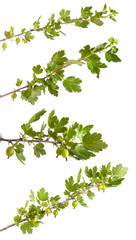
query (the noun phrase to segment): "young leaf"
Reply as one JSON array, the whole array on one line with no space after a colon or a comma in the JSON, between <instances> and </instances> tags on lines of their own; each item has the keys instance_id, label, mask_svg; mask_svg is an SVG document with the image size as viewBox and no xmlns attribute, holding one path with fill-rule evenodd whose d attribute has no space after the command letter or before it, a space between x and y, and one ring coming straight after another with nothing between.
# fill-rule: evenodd
<instances>
[{"instance_id":1,"label":"young leaf","mask_svg":"<svg viewBox=\"0 0 136 240\"><path fill-rule=\"evenodd\" d=\"M39 143L37 144L33 147L34 151L34 155L39 158L40 158L40 155L46 155L46 153L44 149L44 144L43 143Z\"/></svg>"},{"instance_id":2,"label":"young leaf","mask_svg":"<svg viewBox=\"0 0 136 240\"><path fill-rule=\"evenodd\" d=\"M55 112L55 110L54 110L49 114L48 121L48 126L51 128L55 128L55 126L57 126L59 122L58 118L56 117L58 116L54 116Z\"/></svg>"},{"instance_id":3,"label":"young leaf","mask_svg":"<svg viewBox=\"0 0 136 240\"><path fill-rule=\"evenodd\" d=\"M80 167L80 169L77 176L77 184L79 184L81 179L81 177L82 169Z\"/></svg>"},{"instance_id":4,"label":"young leaf","mask_svg":"<svg viewBox=\"0 0 136 240\"><path fill-rule=\"evenodd\" d=\"M81 92L81 90L80 83L82 83L82 80L78 78L73 77L75 76L71 76L67 78L63 81L63 85L68 92Z\"/></svg>"},{"instance_id":5,"label":"young leaf","mask_svg":"<svg viewBox=\"0 0 136 240\"><path fill-rule=\"evenodd\" d=\"M30 124L34 122L39 120L41 116L43 116L45 113L46 112L45 109L43 109L41 110L35 114L29 119L28 124Z\"/></svg>"},{"instance_id":6,"label":"young leaf","mask_svg":"<svg viewBox=\"0 0 136 240\"><path fill-rule=\"evenodd\" d=\"M60 14L60 19L64 21L65 22L71 21L70 20L70 10L68 10L62 9L59 14Z\"/></svg>"},{"instance_id":7,"label":"young leaf","mask_svg":"<svg viewBox=\"0 0 136 240\"><path fill-rule=\"evenodd\" d=\"M94 200L93 199L95 195L92 191L88 190L90 191L87 191L87 195L90 200Z\"/></svg>"},{"instance_id":8,"label":"young leaf","mask_svg":"<svg viewBox=\"0 0 136 240\"><path fill-rule=\"evenodd\" d=\"M81 123L77 128L77 136L81 141L83 137L86 133L90 132L90 131L93 127L93 125L88 125L84 127L82 125Z\"/></svg>"},{"instance_id":9,"label":"young leaf","mask_svg":"<svg viewBox=\"0 0 136 240\"><path fill-rule=\"evenodd\" d=\"M77 201L84 207L88 207L86 203L84 201L83 197L80 195L77 196Z\"/></svg>"},{"instance_id":10,"label":"young leaf","mask_svg":"<svg viewBox=\"0 0 136 240\"><path fill-rule=\"evenodd\" d=\"M37 74L41 74L43 72L43 68L42 70L41 65L36 65L38 66L35 66L32 68L33 72Z\"/></svg>"},{"instance_id":11,"label":"young leaf","mask_svg":"<svg viewBox=\"0 0 136 240\"><path fill-rule=\"evenodd\" d=\"M47 201L49 197L48 195L49 195L47 191L46 193L44 188L41 188L37 193L37 197L38 197L40 201Z\"/></svg>"},{"instance_id":12,"label":"young leaf","mask_svg":"<svg viewBox=\"0 0 136 240\"><path fill-rule=\"evenodd\" d=\"M35 195L33 191L31 189L30 191L30 196L29 194L30 201L35 203Z\"/></svg>"},{"instance_id":13,"label":"young leaf","mask_svg":"<svg viewBox=\"0 0 136 240\"><path fill-rule=\"evenodd\" d=\"M70 150L70 156L71 156L78 160L86 160L90 158L90 157L94 157L96 155L94 153L84 146L82 145L77 145L74 150Z\"/></svg>"},{"instance_id":14,"label":"young leaf","mask_svg":"<svg viewBox=\"0 0 136 240\"><path fill-rule=\"evenodd\" d=\"M65 180L65 185L68 190L68 191L72 192L76 191L77 187L77 186L78 185L74 184L74 180L72 175L68 180Z\"/></svg>"}]
</instances>

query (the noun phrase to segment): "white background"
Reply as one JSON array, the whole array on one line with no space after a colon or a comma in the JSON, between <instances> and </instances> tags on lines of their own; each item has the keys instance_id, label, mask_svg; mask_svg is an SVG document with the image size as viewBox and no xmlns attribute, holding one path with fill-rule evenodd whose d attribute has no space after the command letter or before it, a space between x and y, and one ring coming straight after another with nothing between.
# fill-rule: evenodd
<instances>
[{"instance_id":1,"label":"white background","mask_svg":"<svg viewBox=\"0 0 136 240\"><path fill-rule=\"evenodd\" d=\"M107 240L120 239L136 239L135 228L135 219L136 211L135 204L136 200L135 187L136 159L135 148L135 138L136 130L135 123L136 119L135 112L135 104L136 100L135 87L135 18L134 1L127 1L109 0L106 4L121 13L117 16L117 23L107 19L101 28L91 23L88 29L84 29L71 26L66 26L62 29L68 36L62 36L53 41L46 39L42 33L35 34L36 38L30 43L25 45L21 43L17 47L14 42L7 42L8 46L7 50L4 52L0 49L0 94L3 94L14 89L17 78L23 79L24 83L32 78L32 66L39 64L45 67L54 52L63 49L65 50L68 58L72 59L76 59L80 57L78 51L87 44L94 46L105 41L112 36L119 40L119 55L122 60L122 63L112 63L108 64L108 68L101 71L100 79L98 79L85 67L72 66L66 69L66 76L75 75L83 80L82 89L82 93L78 94L70 94L60 87L60 93L58 98L48 95L40 97L38 102L33 106L19 98L13 102L10 96L0 99L0 131L5 138L18 138L21 124L26 123L29 118L35 113L43 108L47 109L47 114L40 121L46 120L47 115L52 109L56 108L56 113L59 117L66 116L70 117L71 123L76 121L85 125L90 124L94 125L93 131L102 132L103 140L108 143L109 147L94 158L84 162L74 160L70 158L67 164L63 158L55 159L55 150L52 146L46 145L47 155L39 159L34 156L32 149L26 146L25 153L27 159L25 167L14 156L7 161L5 151L8 143L0 143L0 228L1 228L13 222L13 218L16 214L16 208L23 206L28 198L30 189L36 191L43 186L52 195L59 194L63 196L65 178L69 177L72 175L76 176L80 167L81 167L107 164L110 160L113 166L120 163L129 168L125 181L119 187L107 190L104 194L96 192L96 196L93 201L87 201L89 208L78 207L75 211L70 207L60 213L56 220L52 215L44 219L44 224L34 230L33 235L23 235L19 229L15 227L0 233L0 239L20 239L31 240L52 239L56 238L61 240L76 239L103 239ZM32 23L42 14L41 25L45 24L52 13L56 13L56 18L61 8L70 9L73 17L80 15L80 7L93 5L96 9L101 10L106 1L101 0L55 1L51 0L27 1L6 0L1 2L0 13L0 40L4 37L3 32L13 26L15 27L15 33L19 33L21 29L25 27L30 30Z\"/></svg>"}]
</instances>

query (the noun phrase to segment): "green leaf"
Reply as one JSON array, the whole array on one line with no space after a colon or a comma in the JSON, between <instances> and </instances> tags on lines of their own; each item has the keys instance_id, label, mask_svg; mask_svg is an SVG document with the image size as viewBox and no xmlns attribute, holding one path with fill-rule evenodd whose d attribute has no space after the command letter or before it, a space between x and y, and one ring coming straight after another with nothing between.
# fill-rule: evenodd
<instances>
[{"instance_id":1,"label":"green leaf","mask_svg":"<svg viewBox=\"0 0 136 240\"><path fill-rule=\"evenodd\" d=\"M83 19L87 19L91 17L93 14L91 11L92 7L90 6L91 7L87 7L83 8L82 6L81 11L81 16Z\"/></svg>"},{"instance_id":2,"label":"green leaf","mask_svg":"<svg viewBox=\"0 0 136 240\"><path fill-rule=\"evenodd\" d=\"M43 109L41 110L35 114L29 119L28 124L30 124L34 122L39 120L41 116L43 116L45 113L46 112L45 109Z\"/></svg>"},{"instance_id":3,"label":"green leaf","mask_svg":"<svg viewBox=\"0 0 136 240\"><path fill-rule=\"evenodd\" d=\"M15 226L16 225L18 227L21 220L21 216L17 215L14 217Z\"/></svg>"},{"instance_id":4,"label":"green leaf","mask_svg":"<svg viewBox=\"0 0 136 240\"><path fill-rule=\"evenodd\" d=\"M66 133L64 134L66 139L71 140L69 139L73 139L76 135L76 133L77 135L76 130L79 124L77 122L75 123L67 129Z\"/></svg>"},{"instance_id":5,"label":"green leaf","mask_svg":"<svg viewBox=\"0 0 136 240\"><path fill-rule=\"evenodd\" d=\"M18 78L16 84L16 86L19 86L17 87L21 86L21 85L23 81Z\"/></svg>"},{"instance_id":6,"label":"green leaf","mask_svg":"<svg viewBox=\"0 0 136 240\"><path fill-rule=\"evenodd\" d=\"M37 100L38 100L38 96L42 95L41 94L41 90L43 90L43 87L42 86L38 86L36 85L32 88L28 88L27 90L23 90L21 93L21 97L22 99L27 101L33 105L34 105Z\"/></svg>"},{"instance_id":7,"label":"green leaf","mask_svg":"<svg viewBox=\"0 0 136 240\"><path fill-rule=\"evenodd\" d=\"M58 116L54 116L55 112L55 110L54 110L49 114L48 121L48 126L51 128L55 128L55 126L57 126L59 122L58 118L56 117Z\"/></svg>"},{"instance_id":8,"label":"green leaf","mask_svg":"<svg viewBox=\"0 0 136 240\"><path fill-rule=\"evenodd\" d=\"M37 21L36 20L33 24L35 30L39 29L40 25L40 22L41 16L40 16Z\"/></svg>"},{"instance_id":9,"label":"green leaf","mask_svg":"<svg viewBox=\"0 0 136 240\"><path fill-rule=\"evenodd\" d=\"M118 178L114 177L116 178L113 177L110 181L110 182L105 184L107 188L108 187L116 187L121 184L124 179L125 178Z\"/></svg>"},{"instance_id":10,"label":"green leaf","mask_svg":"<svg viewBox=\"0 0 136 240\"><path fill-rule=\"evenodd\" d=\"M127 173L128 169L127 167L123 167L122 164L118 164L117 166L112 168L112 173L114 177L122 177Z\"/></svg>"},{"instance_id":11,"label":"green leaf","mask_svg":"<svg viewBox=\"0 0 136 240\"><path fill-rule=\"evenodd\" d=\"M91 22L99 26L102 26L103 25L103 21L102 20L101 21L99 17L98 19L98 17L94 15L94 16L91 17Z\"/></svg>"},{"instance_id":12,"label":"green leaf","mask_svg":"<svg viewBox=\"0 0 136 240\"><path fill-rule=\"evenodd\" d=\"M105 58L108 62L112 62L110 61L115 62L121 62L121 59L114 53L113 49L115 49L116 48L116 52L117 52L117 48L115 46L114 47L114 48L113 47L108 51L105 53Z\"/></svg>"},{"instance_id":13,"label":"green leaf","mask_svg":"<svg viewBox=\"0 0 136 240\"><path fill-rule=\"evenodd\" d=\"M81 53L81 58L85 59L83 58L90 56L92 54L92 50L89 45L85 45L87 46L84 46L84 48L80 49L79 53Z\"/></svg>"},{"instance_id":14,"label":"green leaf","mask_svg":"<svg viewBox=\"0 0 136 240\"><path fill-rule=\"evenodd\" d=\"M81 177L82 169L80 167L80 169L77 176L77 184L79 184L81 179Z\"/></svg>"},{"instance_id":15,"label":"green leaf","mask_svg":"<svg viewBox=\"0 0 136 240\"><path fill-rule=\"evenodd\" d=\"M77 128L77 137L82 141L83 136L87 133L90 132L90 131L93 127L93 125L88 125L84 127L80 124Z\"/></svg>"},{"instance_id":16,"label":"green leaf","mask_svg":"<svg viewBox=\"0 0 136 240\"><path fill-rule=\"evenodd\" d=\"M88 190L90 191L87 191L87 195L90 200L94 200L93 199L95 195L92 191Z\"/></svg>"},{"instance_id":17,"label":"green leaf","mask_svg":"<svg viewBox=\"0 0 136 240\"><path fill-rule=\"evenodd\" d=\"M30 196L29 194L30 201L35 203L35 195L33 191L31 189L30 191Z\"/></svg>"},{"instance_id":18,"label":"green leaf","mask_svg":"<svg viewBox=\"0 0 136 240\"><path fill-rule=\"evenodd\" d=\"M70 150L70 155L76 159L79 160L86 160L90 158L90 157L94 157L95 155L96 154L92 153L93 152L89 150L89 149L82 145L77 145L74 150Z\"/></svg>"},{"instance_id":19,"label":"green leaf","mask_svg":"<svg viewBox=\"0 0 136 240\"><path fill-rule=\"evenodd\" d=\"M21 230L23 234L29 233L27 234L32 234L33 230L33 228L32 230L33 224L30 222L27 222L23 223L20 227Z\"/></svg>"},{"instance_id":20,"label":"green leaf","mask_svg":"<svg viewBox=\"0 0 136 240\"><path fill-rule=\"evenodd\" d=\"M24 164L24 162L26 159L24 155L23 154L24 149L24 145L20 143L16 145L15 152L17 157L20 162Z\"/></svg>"},{"instance_id":21,"label":"green leaf","mask_svg":"<svg viewBox=\"0 0 136 240\"><path fill-rule=\"evenodd\" d=\"M107 68L107 65L106 64L101 62L100 59L100 57L98 55L94 54L90 56L87 61L87 65L88 69L93 73L91 74L96 74L97 76L98 79L100 74L100 69L103 68Z\"/></svg>"},{"instance_id":22,"label":"green leaf","mask_svg":"<svg viewBox=\"0 0 136 240\"><path fill-rule=\"evenodd\" d=\"M65 57L65 52L64 50L60 50L62 51L55 52L52 57L51 60L47 65L46 72L49 73L50 73L64 66L66 63L68 59Z\"/></svg>"},{"instance_id":23,"label":"green leaf","mask_svg":"<svg viewBox=\"0 0 136 240\"><path fill-rule=\"evenodd\" d=\"M33 147L34 151L34 155L39 158L40 158L40 155L46 155L46 153L44 149L44 144L43 143L39 143L37 144Z\"/></svg>"},{"instance_id":24,"label":"green leaf","mask_svg":"<svg viewBox=\"0 0 136 240\"><path fill-rule=\"evenodd\" d=\"M87 28L89 24L89 21L85 20L87 21L83 21L82 18L80 18L75 21L75 26L85 28Z\"/></svg>"},{"instance_id":25,"label":"green leaf","mask_svg":"<svg viewBox=\"0 0 136 240\"><path fill-rule=\"evenodd\" d=\"M63 117L54 128L54 131L58 133L62 133L62 132L66 131L67 128L64 126L68 124L69 120L69 118L67 117Z\"/></svg>"},{"instance_id":26,"label":"green leaf","mask_svg":"<svg viewBox=\"0 0 136 240\"><path fill-rule=\"evenodd\" d=\"M65 180L65 185L68 191L73 192L77 190L77 184L74 184L74 180L72 175L68 180Z\"/></svg>"},{"instance_id":27,"label":"green leaf","mask_svg":"<svg viewBox=\"0 0 136 240\"><path fill-rule=\"evenodd\" d=\"M38 66L35 66L31 69L35 72L33 73L40 74L43 72L43 68L42 70L41 65L36 65Z\"/></svg>"},{"instance_id":28,"label":"green leaf","mask_svg":"<svg viewBox=\"0 0 136 240\"><path fill-rule=\"evenodd\" d=\"M26 41L29 42L33 39L34 39L34 37L31 32L26 32L24 36Z\"/></svg>"},{"instance_id":29,"label":"green leaf","mask_svg":"<svg viewBox=\"0 0 136 240\"><path fill-rule=\"evenodd\" d=\"M68 22L70 19L70 10L68 10L62 9L59 14L60 14L60 19L64 21L64 22Z\"/></svg>"},{"instance_id":30,"label":"green leaf","mask_svg":"<svg viewBox=\"0 0 136 240\"><path fill-rule=\"evenodd\" d=\"M86 203L84 201L83 197L80 195L77 196L77 201L84 207L88 207Z\"/></svg>"},{"instance_id":31,"label":"green leaf","mask_svg":"<svg viewBox=\"0 0 136 240\"><path fill-rule=\"evenodd\" d=\"M63 85L68 92L81 92L81 90L80 83L82 83L82 80L78 78L73 77L75 76L71 76L67 78L63 81Z\"/></svg>"},{"instance_id":32,"label":"green leaf","mask_svg":"<svg viewBox=\"0 0 136 240\"><path fill-rule=\"evenodd\" d=\"M103 149L107 148L108 145L104 142L101 140L102 135L98 133L92 133L94 134L88 133L84 135L83 140L83 145L90 150L94 152L98 152L103 150Z\"/></svg>"},{"instance_id":33,"label":"green leaf","mask_svg":"<svg viewBox=\"0 0 136 240\"><path fill-rule=\"evenodd\" d=\"M46 193L44 188L41 188L37 193L37 197L38 197L40 201L47 201L49 197L49 195L47 191Z\"/></svg>"}]
</instances>

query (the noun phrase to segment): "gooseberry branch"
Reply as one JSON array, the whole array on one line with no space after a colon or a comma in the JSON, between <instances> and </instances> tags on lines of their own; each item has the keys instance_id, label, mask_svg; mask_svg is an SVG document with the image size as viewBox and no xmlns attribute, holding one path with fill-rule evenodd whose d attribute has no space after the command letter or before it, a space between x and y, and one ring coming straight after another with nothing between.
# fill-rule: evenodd
<instances>
[{"instance_id":1,"label":"gooseberry branch","mask_svg":"<svg viewBox=\"0 0 136 240\"><path fill-rule=\"evenodd\" d=\"M73 197L69 198L67 198L67 199L63 201L58 203L58 207L64 204L65 203L70 201L76 199L76 198L78 195L82 195L92 188L97 187L102 183L100 182L99 184L95 184L88 187L81 192L76 193ZM17 224L13 223L9 225L8 225L5 227L1 229L0 228L0 232L1 232L10 228L16 225ZM19 223L25 222L27 219L25 218L23 218ZM41 214L45 213L45 210L42 210L38 213ZM55 207L51 206L53 207L49 207L50 210L55 209L57 208ZM35 216L37 215L36 213Z\"/></svg>"}]
</instances>

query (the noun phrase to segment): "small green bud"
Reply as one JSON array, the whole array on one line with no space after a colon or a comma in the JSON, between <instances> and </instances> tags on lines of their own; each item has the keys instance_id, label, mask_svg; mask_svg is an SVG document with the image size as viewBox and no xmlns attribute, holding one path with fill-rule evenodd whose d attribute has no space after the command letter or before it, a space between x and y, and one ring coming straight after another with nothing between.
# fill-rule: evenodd
<instances>
[{"instance_id":1,"label":"small green bud","mask_svg":"<svg viewBox=\"0 0 136 240\"><path fill-rule=\"evenodd\" d=\"M2 44L3 51L7 48L7 44L5 43Z\"/></svg>"},{"instance_id":2,"label":"small green bud","mask_svg":"<svg viewBox=\"0 0 136 240\"><path fill-rule=\"evenodd\" d=\"M48 217L48 213L49 215L51 213L51 209L50 208L46 208L45 211L45 212L47 215Z\"/></svg>"},{"instance_id":3,"label":"small green bud","mask_svg":"<svg viewBox=\"0 0 136 240\"><path fill-rule=\"evenodd\" d=\"M16 44L19 44L20 42L20 38L18 36L16 39Z\"/></svg>"},{"instance_id":4,"label":"small green bud","mask_svg":"<svg viewBox=\"0 0 136 240\"><path fill-rule=\"evenodd\" d=\"M14 148L12 147L8 147L6 150L6 154L8 157L8 158L12 156L14 153Z\"/></svg>"},{"instance_id":5,"label":"small green bud","mask_svg":"<svg viewBox=\"0 0 136 240\"><path fill-rule=\"evenodd\" d=\"M57 136L56 142L57 141L58 142L62 142L63 140L62 136Z\"/></svg>"},{"instance_id":6,"label":"small green bud","mask_svg":"<svg viewBox=\"0 0 136 240\"><path fill-rule=\"evenodd\" d=\"M35 85L35 81L33 80L31 80L30 83L31 86L34 86Z\"/></svg>"},{"instance_id":7,"label":"small green bud","mask_svg":"<svg viewBox=\"0 0 136 240\"><path fill-rule=\"evenodd\" d=\"M77 207L78 203L75 199L72 203L73 208Z\"/></svg>"},{"instance_id":8,"label":"small green bud","mask_svg":"<svg viewBox=\"0 0 136 240\"><path fill-rule=\"evenodd\" d=\"M66 158L67 161L67 158L69 154L69 153L68 149L63 149L62 153L60 154L65 158Z\"/></svg>"},{"instance_id":9,"label":"small green bud","mask_svg":"<svg viewBox=\"0 0 136 240\"><path fill-rule=\"evenodd\" d=\"M58 214L58 210L56 208L53 212L53 215L56 217Z\"/></svg>"},{"instance_id":10,"label":"small green bud","mask_svg":"<svg viewBox=\"0 0 136 240\"><path fill-rule=\"evenodd\" d=\"M14 100L17 96L17 94L15 92L11 94L11 98Z\"/></svg>"}]
</instances>

